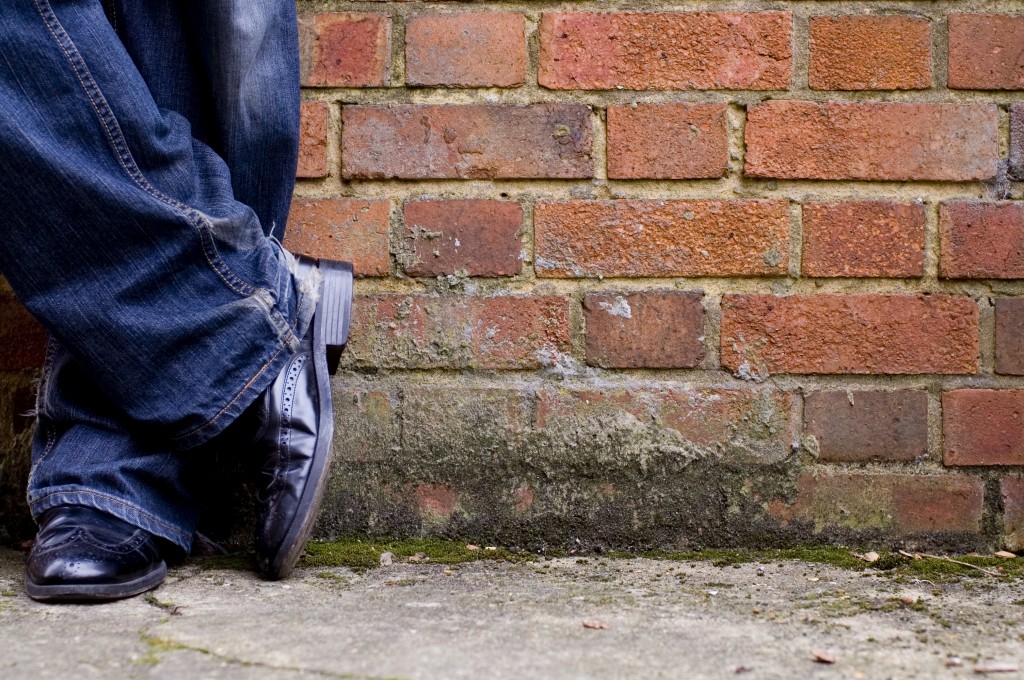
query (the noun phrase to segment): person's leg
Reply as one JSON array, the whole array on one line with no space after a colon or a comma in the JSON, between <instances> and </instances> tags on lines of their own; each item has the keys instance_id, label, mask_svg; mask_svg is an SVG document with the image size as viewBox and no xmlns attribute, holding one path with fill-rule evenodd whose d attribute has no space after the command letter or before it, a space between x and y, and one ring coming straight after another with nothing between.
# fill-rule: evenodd
<instances>
[{"instance_id":1,"label":"person's leg","mask_svg":"<svg viewBox=\"0 0 1024 680\"><path fill-rule=\"evenodd\" d=\"M0 197L9 209L0 267L19 296L55 335L40 396L40 420L30 494L34 514L48 522L39 535L59 542L61 534L51 509L79 505L96 507L184 547L189 536L189 508L179 484L181 459L167 451L209 441L263 392L262 410L283 435L264 454L277 464L269 506L282 529L265 555L271 578L286 574L311 528L330 442L330 396L323 353L324 345L345 343L351 271L330 266L311 269L296 293L291 260L273 240L264 239L250 209L233 199L228 170L209 146L193 138L183 116L158 107L95 2L49 2L38 0L10 5L0 35L0 147L9 163L0 168ZM297 371L313 388L306 396L262 389L269 384L292 384ZM316 330L299 337L311 316L321 270L329 284L318 306ZM86 393L94 383L112 409L74 398L67 385ZM80 368L79 380L62 380L69 370Z\"/></svg>"}]
</instances>

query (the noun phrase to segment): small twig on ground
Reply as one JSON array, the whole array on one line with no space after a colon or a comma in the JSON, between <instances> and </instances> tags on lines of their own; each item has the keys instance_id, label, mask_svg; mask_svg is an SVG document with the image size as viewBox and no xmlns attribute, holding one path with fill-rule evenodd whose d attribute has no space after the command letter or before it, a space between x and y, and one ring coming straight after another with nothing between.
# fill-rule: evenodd
<instances>
[{"instance_id":1,"label":"small twig on ground","mask_svg":"<svg viewBox=\"0 0 1024 680\"><path fill-rule=\"evenodd\" d=\"M913 559L917 557L922 557L947 561L979 571L987 575L997 577L1002 576L998 572L994 572L984 568L962 561L951 558L947 556L942 556L922 553L912 554L902 550L898 550L899 554Z\"/></svg>"}]
</instances>

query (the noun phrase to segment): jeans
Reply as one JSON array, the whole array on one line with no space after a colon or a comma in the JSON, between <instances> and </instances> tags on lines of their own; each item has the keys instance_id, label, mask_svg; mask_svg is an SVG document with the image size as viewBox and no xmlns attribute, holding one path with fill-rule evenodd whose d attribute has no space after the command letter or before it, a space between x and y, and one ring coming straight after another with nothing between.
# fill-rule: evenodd
<instances>
[{"instance_id":1,"label":"jeans","mask_svg":"<svg viewBox=\"0 0 1024 680\"><path fill-rule=\"evenodd\" d=\"M86 505L108 512L188 551L197 518L186 475L199 447L219 434L264 391L296 349L312 315L316 297L294 277L294 259L280 247L297 164L299 99L297 31L294 0L145 0L0 0L0 231L0 270L20 300L50 333L38 397L28 501L34 516L59 505Z\"/></svg>"}]
</instances>

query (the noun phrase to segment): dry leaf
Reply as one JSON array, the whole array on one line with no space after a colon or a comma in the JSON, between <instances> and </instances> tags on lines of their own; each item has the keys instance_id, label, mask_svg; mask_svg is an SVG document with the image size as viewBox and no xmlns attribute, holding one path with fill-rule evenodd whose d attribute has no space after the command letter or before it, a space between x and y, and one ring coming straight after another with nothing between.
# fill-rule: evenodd
<instances>
[{"instance_id":1,"label":"dry leaf","mask_svg":"<svg viewBox=\"0 0 1024 680\"><path fill-rule=\"evenodd\" d=\"M1003 558L1014 558L1018 556L1015 553L1001 550L994 553L995 556Z\"/></svg>"},{"instance_id":2,"label":"dry leaf","mask_svg":"<svg viewBox=\"0 0 1024 680\"><path fill-rule=\"evenodd\" d=\"M582 626L587 629L602 630L607 629L608 626L604 623L600 621L592 620L582 620Z\"/></svg>"},{"instance_id":3,"label":"dry leaf","mask_svg":"<svg viewBox=\"0 0 1024 680\"><path fill-rule=\"evenodd\" d=\"M974 667L974 672L980 674L991 673L1018 672L1018 666L1012 663L996 662L980 664Z\"/></svg>"},{"instance_id":4,"label":"dry leaf","mask_svg":"<svg viewBox=\"0 0 1024 680\"><path fill-rule=\"evenodd\" d=\"M831 653L821 650L813 650L811 653L812 659L816 662L826 664L832 664L836 663L836 657Z\"/></svg>"},{"instance_id":5,"label":"dry leaf","mask_svg":"<svg viewBox=\"0 0 1024 680\"><path fill-rule=\"evenodd\" d=\"M872 551L864 554L859 558L867 562L872 563L877 561L881 558L877 552Z\"/></svg>"},{"instance_id":6,"label":"dry leaf","mask_svg":"<svg viewBox=\"0 0 1024 680\"><path fill-rule=\"evenodd\" d=\"M417 552L414 556L408 557L406 561L410 563L419 563L429 561L429 557L425 553L421 552Z\"/></svg>"},{"instance_id":7,"label":"dry leaf","mask_svg":"<svg viewBox=\"0 0 1024 680\"><path fill-rule=\"evenodd\" d=\"M472 544L466 544L466 549L470 551L476 551L480 550L480 547L476 545Z\"/></svg>"},{"instance_id":8,"label":"dry leaf","mask_svg":"<svg viewBox=\"0 0 1024 680\"><path fill-rule=\"evenodd\" d=\"M484 548L486 549L484 550L491 551L496 551L498 548L495 546L488 546Z\"/></svg>"},{"instance_id":9,"label":"dry leaf","mask_svg":"<svg viewBox=\"0 0 1024 680\"><path fill-rule=\"evenodd\" d=\"M899 601L904 604L908 604L909 605L917 603L919 598L915 596L909 595L904 595L899 597Z\"/></svg>"}]
</instances>

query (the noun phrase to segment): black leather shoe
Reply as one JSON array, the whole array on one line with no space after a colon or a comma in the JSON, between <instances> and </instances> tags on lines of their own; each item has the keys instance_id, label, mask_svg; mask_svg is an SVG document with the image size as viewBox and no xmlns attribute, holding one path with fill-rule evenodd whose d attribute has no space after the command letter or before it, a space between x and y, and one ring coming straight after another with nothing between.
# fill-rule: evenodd
<instances>
[{"instance_id":1,"label":"black leather shoe","mask_svg":"<svg viewBox=\"0 0 1024 680\"><path fill-rule=\"evenodd\" d=\"M62 506L47 510L40 518L40 528L28 558L26 578L26 591L31 598L42 601L75 601L120 599L136 595L156 587L165 579L167 569L156 540L147 532L101 511L81 506Z\"/></svg>"},{"instance_id":2,"label":"black leather shoe","mask_svg":"<svg viewBox=\"0 0 1024 680\"><path fill-rule=\"evenodd\" d=\"M336 370L341 351L347 341L352 299L352 268L348 263L300 258L300 276L316 267L322 276L321 294L313 319L297 353L282 370L270 387L254 404L260 424L255 445L262 454L262 463L255 542L258 570L265 579L274 580L287 576L296 564L310 536L324 492L332 449L333 417L330 376Z\"/></svg>"}]
</instances>

